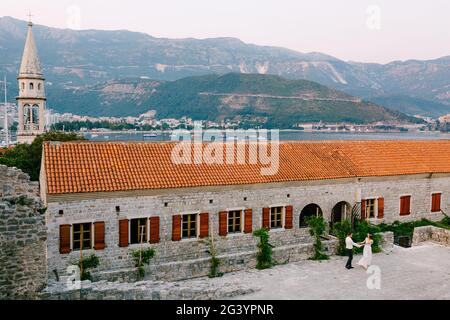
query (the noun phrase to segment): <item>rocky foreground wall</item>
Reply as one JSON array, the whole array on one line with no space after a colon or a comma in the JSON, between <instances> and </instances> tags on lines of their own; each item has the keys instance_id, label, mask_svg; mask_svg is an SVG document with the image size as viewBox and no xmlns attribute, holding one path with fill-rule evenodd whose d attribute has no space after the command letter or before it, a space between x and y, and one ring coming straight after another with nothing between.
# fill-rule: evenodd
<instances>
[{"instance_id":1,"label":"rocky foreground wall","mask_svg":"<svg viewBox=\"0 0 450 320\"><path fill-rule=\"evenodd\" d=\"M47 236L43 206L38 194L39 183L30 182L29 176L17 169L0 165L0 299L29 299L38 298L37 293L45 288L47 281L46 254L46 242Z\"/></svg>"}]
</instances>

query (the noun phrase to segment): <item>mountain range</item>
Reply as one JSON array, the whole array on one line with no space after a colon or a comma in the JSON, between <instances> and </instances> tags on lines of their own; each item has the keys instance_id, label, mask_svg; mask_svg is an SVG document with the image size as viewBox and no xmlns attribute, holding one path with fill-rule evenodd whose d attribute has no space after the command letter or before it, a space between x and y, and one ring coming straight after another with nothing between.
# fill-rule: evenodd
<instances>
[{"instance_id":1,"label":"mountain range","mask_svg":"<svg viewBox=\"0 0 450 320\"><path fill-rule=\"evenodd\" d=\"M56 96L53 92L48 99L52 101L65 101L62 111L70 112L76 107L79 114L91 114L91 105L98 105L102 113L114 116L132 115L136 116L152 110L160 118L180 118L187 115L196 120L222 121L227 119L272 127L289 128L301 122L342 122L367 123L379 121L392 122L417 122L417 119L327 87L307 80L291 80L272 75L230 73L223 75L210 75L189 77L173 81L161 81L130 78L110 81L105 84L94 85L82 90L65 90L62 96Z\"/></svg>"},{"instance_id":2,"label":"mountain range","mask_svg":"<svg viewBox=\"0 0 450 320\"><path fill-rule=\"evenodd\" d=\"M230 73L236 78L236 73L246 74L276 75L289 80L308 80L365 100L374 102L401 113L435 116L450 113L450 56L428 61L408 60L385 64L346 62L322 53L302 53L282 48L247 44L235 38L193 39L165 39L152 37L146 34L122 30L112 31L58 29L35 25L34 32L45 75L48 81L49 106L59 111L68 111L79 114L102 115L117 115L134 114L149 108L160 109L158 104L151 105L161 93L157 88L177 87L180 79L187 78L192 82L195 77L215 74L222 75ZM6 70L10 86L11 98L18 88L15 79L20 62L26 33L26 22L3 16L0 21L0 70ZM130 88L130 80L138 93L133 98L136 105L125 108L114 106L115 99L108 98L104 90L113 90L114 96L125 95ZM79 99L84 105L76 104L65 99L70 92L70 101ZM157 95L151 97L148 92L158 91ZM246 96L249 101L258 97ZM199 83L208 78L200 77Z\"/></svg>"}]
</instances>

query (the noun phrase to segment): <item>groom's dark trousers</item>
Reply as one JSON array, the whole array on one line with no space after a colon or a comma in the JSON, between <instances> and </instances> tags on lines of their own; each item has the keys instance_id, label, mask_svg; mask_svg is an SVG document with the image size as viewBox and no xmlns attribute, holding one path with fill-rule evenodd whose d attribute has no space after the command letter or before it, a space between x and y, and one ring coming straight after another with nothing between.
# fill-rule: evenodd
<instances>
[{"instance_id":1,"label":"groom's dark trousers","mask_svg":"<svg viewBox=\"0 0 450 320\"><path fill-rule=\"evenodd\" d=\"M353 249L347 249L348 260L346 266L347 270L348 269L352 267L353 255Z\"/></svg>"}]
</instances>

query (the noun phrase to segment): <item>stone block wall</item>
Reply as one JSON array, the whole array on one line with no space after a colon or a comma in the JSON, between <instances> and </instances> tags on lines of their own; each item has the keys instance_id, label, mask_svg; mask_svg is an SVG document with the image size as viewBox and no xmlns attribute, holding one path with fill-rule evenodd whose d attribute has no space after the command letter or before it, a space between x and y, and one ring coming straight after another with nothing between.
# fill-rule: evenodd
<instances>
[{"instance_id":1,"label":"stone block wall","mask_svg":"<svg viewBox=\"0 0 450 320\"><path fill-rule=\"evenodd\" d=\"M413 245L416 246L423 242L432 241L440 244L446 246L450 246L450 230L436 227L434 226L425 226L421 227L415 228L413 235Z\"/></svg>"},{"instance_id":2,"label":"stone block wall","mask_svg":"<svg viewBox=\"0 0 450 320\"><path fill-rule=\"evenodd\" d=\"M43 205L38 195L38 183L30 182L29 176L17 169L0 165L0 293L0 299L34 298L40 290L44 288L47 282L46 255L46 244L47 232L45 224L45 215L43 211Z\"/></svg>"},{"instance_id":3,"label":"stone block wall","mask_svg":"<svg viewBox=\"0 0 450 320\"><path fill-rule=\"evenodd\" d=\"M385 203L385 216L383 220L375 219L371 221L376 224L383 222L388 223L392 223L396 221L405 222L416 221L424 218L435 221L440 220L444 217L442 213L431 213L431 195L434 193L442 193L441 207L444 212L450 212L450 177L434 177L430 178L425 175L419 175L415 177L413 176L394 177L390 178L381 177L376 179L361 179L360 183L361 191L361 198L366 199L384 197ZM400 197L405 195L411 195L411 214L406 216L400 216Z\"/></svg>"},{"instance_id":4,"label":"stone block wall","mask_svg":"<svg viewBox=\"0 0 450 320\"><path fill-rule=\"evenodd\" d=\"M311 203L320 203L327 221L334 205L342 201L352 202L354 197L351 184L339 187L320 184L313 186L304 185L300 187L284 186L257 188L250 186L243 186L238 189L220 188L216 191L171 191L163 195L116 198L112 197L77 201L67 201L49 202L48 207L48 261L50 277L54 269L61 275L65 274L67 267L79 260L79 252L59 254L59 225L66 224L105 221L106 250L84 250L84 256L95 254L100 258L100 265L96 273L109 278L111 274L122 273L134 268L130 255L131 251L139 249L141 245L131 245L126 248L119 248L119 220L156 216L160 216L160 229L161 243L154 245L148 244L144 246L156 248L156 255L149 270L160 270L148 274L156 274L158 279L181 279L206 275L209 271L209 256L207 252L207 246L204 241L197 239L184 240L176 242L172 241L172 216L176 214L208 212L210 230L214 234L218 255L224 257L223 270L236 271L256 263L255 256L258 240L250 234L234 234L223 237L218 236L218 212L225 210L253 208L253 231L262 227L262 211L264 207L293 205L294 209L294 230L274 230L270 232L270 241L277 248L305 245L313 242L308 229L300 228L300 213L304 207ZM298 251L297 257L309 258L308 253ZM116 212L115 207L120 205L120 213ZM281 256L279 260L289 260ZM192 260L196 263L185 263ZM62 209L63 215L59 214Z\"/></svg>"}]
</instances>

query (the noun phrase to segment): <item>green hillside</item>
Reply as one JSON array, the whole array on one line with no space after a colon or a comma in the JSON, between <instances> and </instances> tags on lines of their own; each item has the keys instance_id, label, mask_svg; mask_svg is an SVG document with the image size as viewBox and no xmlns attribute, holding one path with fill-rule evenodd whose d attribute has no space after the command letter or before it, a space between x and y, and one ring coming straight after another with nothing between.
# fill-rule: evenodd
<instances>
[{"instance_id":1,"label":"green hillside","mask_svg":"<svg viewBox=\"0 0 450 320\"><path fill-rule=\"evenodd\" d=\"M259 122L276 127L289 128L298 123L314 121L368 123L376 121L417 121L412 118L398 112L389 110L381 106L361 100L317 83L304 80L290 80L271 75L243 74L232 73L221 76L211 75L186 78L171 82L160 82L151 80L133 79L111 81L105 84L74 90L68 90L59 96L50 94L49 98L55 110L63 112L71 112L96 116L136 116L151 110L156 110L158 118L177 118L188 116L194 119L218 121L228 119L232 120L251 121L255 119Z\"/></svg>"}]
</instances>

